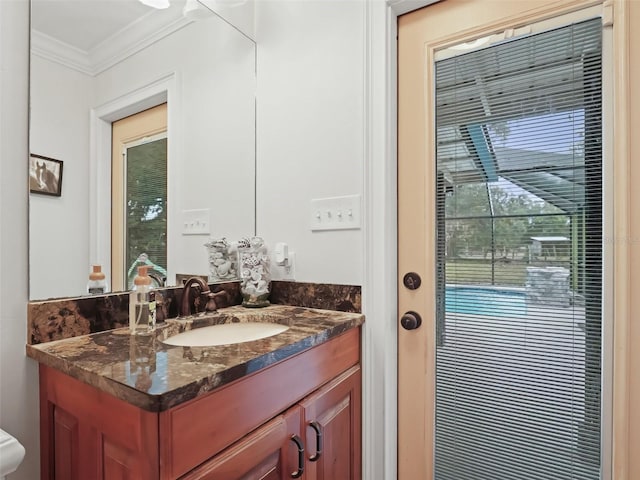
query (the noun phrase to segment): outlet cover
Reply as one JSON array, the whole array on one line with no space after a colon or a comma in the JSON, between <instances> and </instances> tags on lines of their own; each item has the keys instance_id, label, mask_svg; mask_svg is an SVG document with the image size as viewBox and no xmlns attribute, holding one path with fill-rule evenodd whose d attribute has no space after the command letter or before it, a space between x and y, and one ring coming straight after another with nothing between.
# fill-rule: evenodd
<instances>
[{"instance_id":1,"label":"outlet cover","mask_svg":"<svg viewBox=\"0 0 640 480\"><path fill-rule=\"evenodd\" d=\"M275 260L273 252L272 253L271 264L270 268L272 280L291 281L295 281L295 252L289 252L288 265L286 266L278 265Z\"/></svg>"}]
</instances>

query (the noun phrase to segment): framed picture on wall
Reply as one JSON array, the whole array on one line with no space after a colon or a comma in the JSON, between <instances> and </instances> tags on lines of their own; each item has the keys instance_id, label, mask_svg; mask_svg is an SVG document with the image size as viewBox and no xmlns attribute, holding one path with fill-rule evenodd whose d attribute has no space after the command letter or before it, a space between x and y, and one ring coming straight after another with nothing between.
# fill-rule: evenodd
<instances>
[{"instance_id":1,"label":"framed picture on wall","mask_svg":"<svg viewBox=\"0 0 640 480\"><path fill-rule=\"evenodd\" d=\"M30 192L40 194L55 196L61 196L63 165L62 161L39 155L30 154L30 176L29 178Z\"/></svg>"}]
</instances>

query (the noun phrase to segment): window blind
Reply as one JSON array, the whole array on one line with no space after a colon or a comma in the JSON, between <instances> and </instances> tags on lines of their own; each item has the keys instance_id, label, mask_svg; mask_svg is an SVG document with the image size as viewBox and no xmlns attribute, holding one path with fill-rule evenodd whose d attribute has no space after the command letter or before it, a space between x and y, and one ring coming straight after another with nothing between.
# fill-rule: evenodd
<instances>
[{"instance_id":1,"label":"window blind","mask_svg":"<svg viewBox=\"0 0 640 480\"><path fill-rule=\"evenodd\" d=\"M135 268L131 269L141 254L146 253L149 260L164 270L149 272L159 276L166 272L167 264L167 138L165 137L126 148L126 197L125 201L126 227L126 253L124 273L128 274L127 285L131 286L133 279L137 273Z\"/></svg>"},{"instance_id":2,"label":"window blind","mask_svg":"<svg viewBox=\"0 0 640 480\"><path fill-rule=\"evenodd\" d=\"M602 175L601 20L596 18L436 62L436 104L437 306L435 480L600 479L602 256Z\"/></svg>"}]
</instances>

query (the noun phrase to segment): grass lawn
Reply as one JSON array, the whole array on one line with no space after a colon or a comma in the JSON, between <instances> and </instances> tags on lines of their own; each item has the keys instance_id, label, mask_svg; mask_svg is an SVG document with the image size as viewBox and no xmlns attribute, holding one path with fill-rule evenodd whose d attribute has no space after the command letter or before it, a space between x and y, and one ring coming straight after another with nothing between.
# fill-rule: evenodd
<instances>
[{"instance_id":1,"label":"grass lawn","mask_svg":"<svg viewBox=\"0 0 640 480\"><path fill-rule=\"evenodd\" d=\"M499 285L524 287L526 278L526 268L529 266L551 266L555 265L568 267L567 262L538 262L535 264L529 264L523 261L514 261L508 262L500 261L496 261L494 265L494 279L492 282L492 271L491 262L487 260L473 259L449 259L446 264L446 283L451 284L464 284Z\"/></svg>"}]
</instances>

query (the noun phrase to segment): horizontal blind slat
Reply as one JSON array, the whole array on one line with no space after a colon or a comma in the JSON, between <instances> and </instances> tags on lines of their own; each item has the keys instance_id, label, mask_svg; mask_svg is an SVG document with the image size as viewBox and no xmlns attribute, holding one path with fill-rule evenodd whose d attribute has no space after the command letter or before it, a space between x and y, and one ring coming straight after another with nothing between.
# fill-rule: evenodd
<instances>
[{"instance_id":1,"label":"horizontal blind slat","mask_svg":"<svg viewBox=\"0 0 640 480\"><path fill-rule=\"evenodd\" d=\"M438 254L437 318L439 343L436 352L436 480L599 479L600 443L600 364L602 283L601 21L594 19L436 62L436 142L438 222L436 229Z\"/></svg>"}]
</instances>

